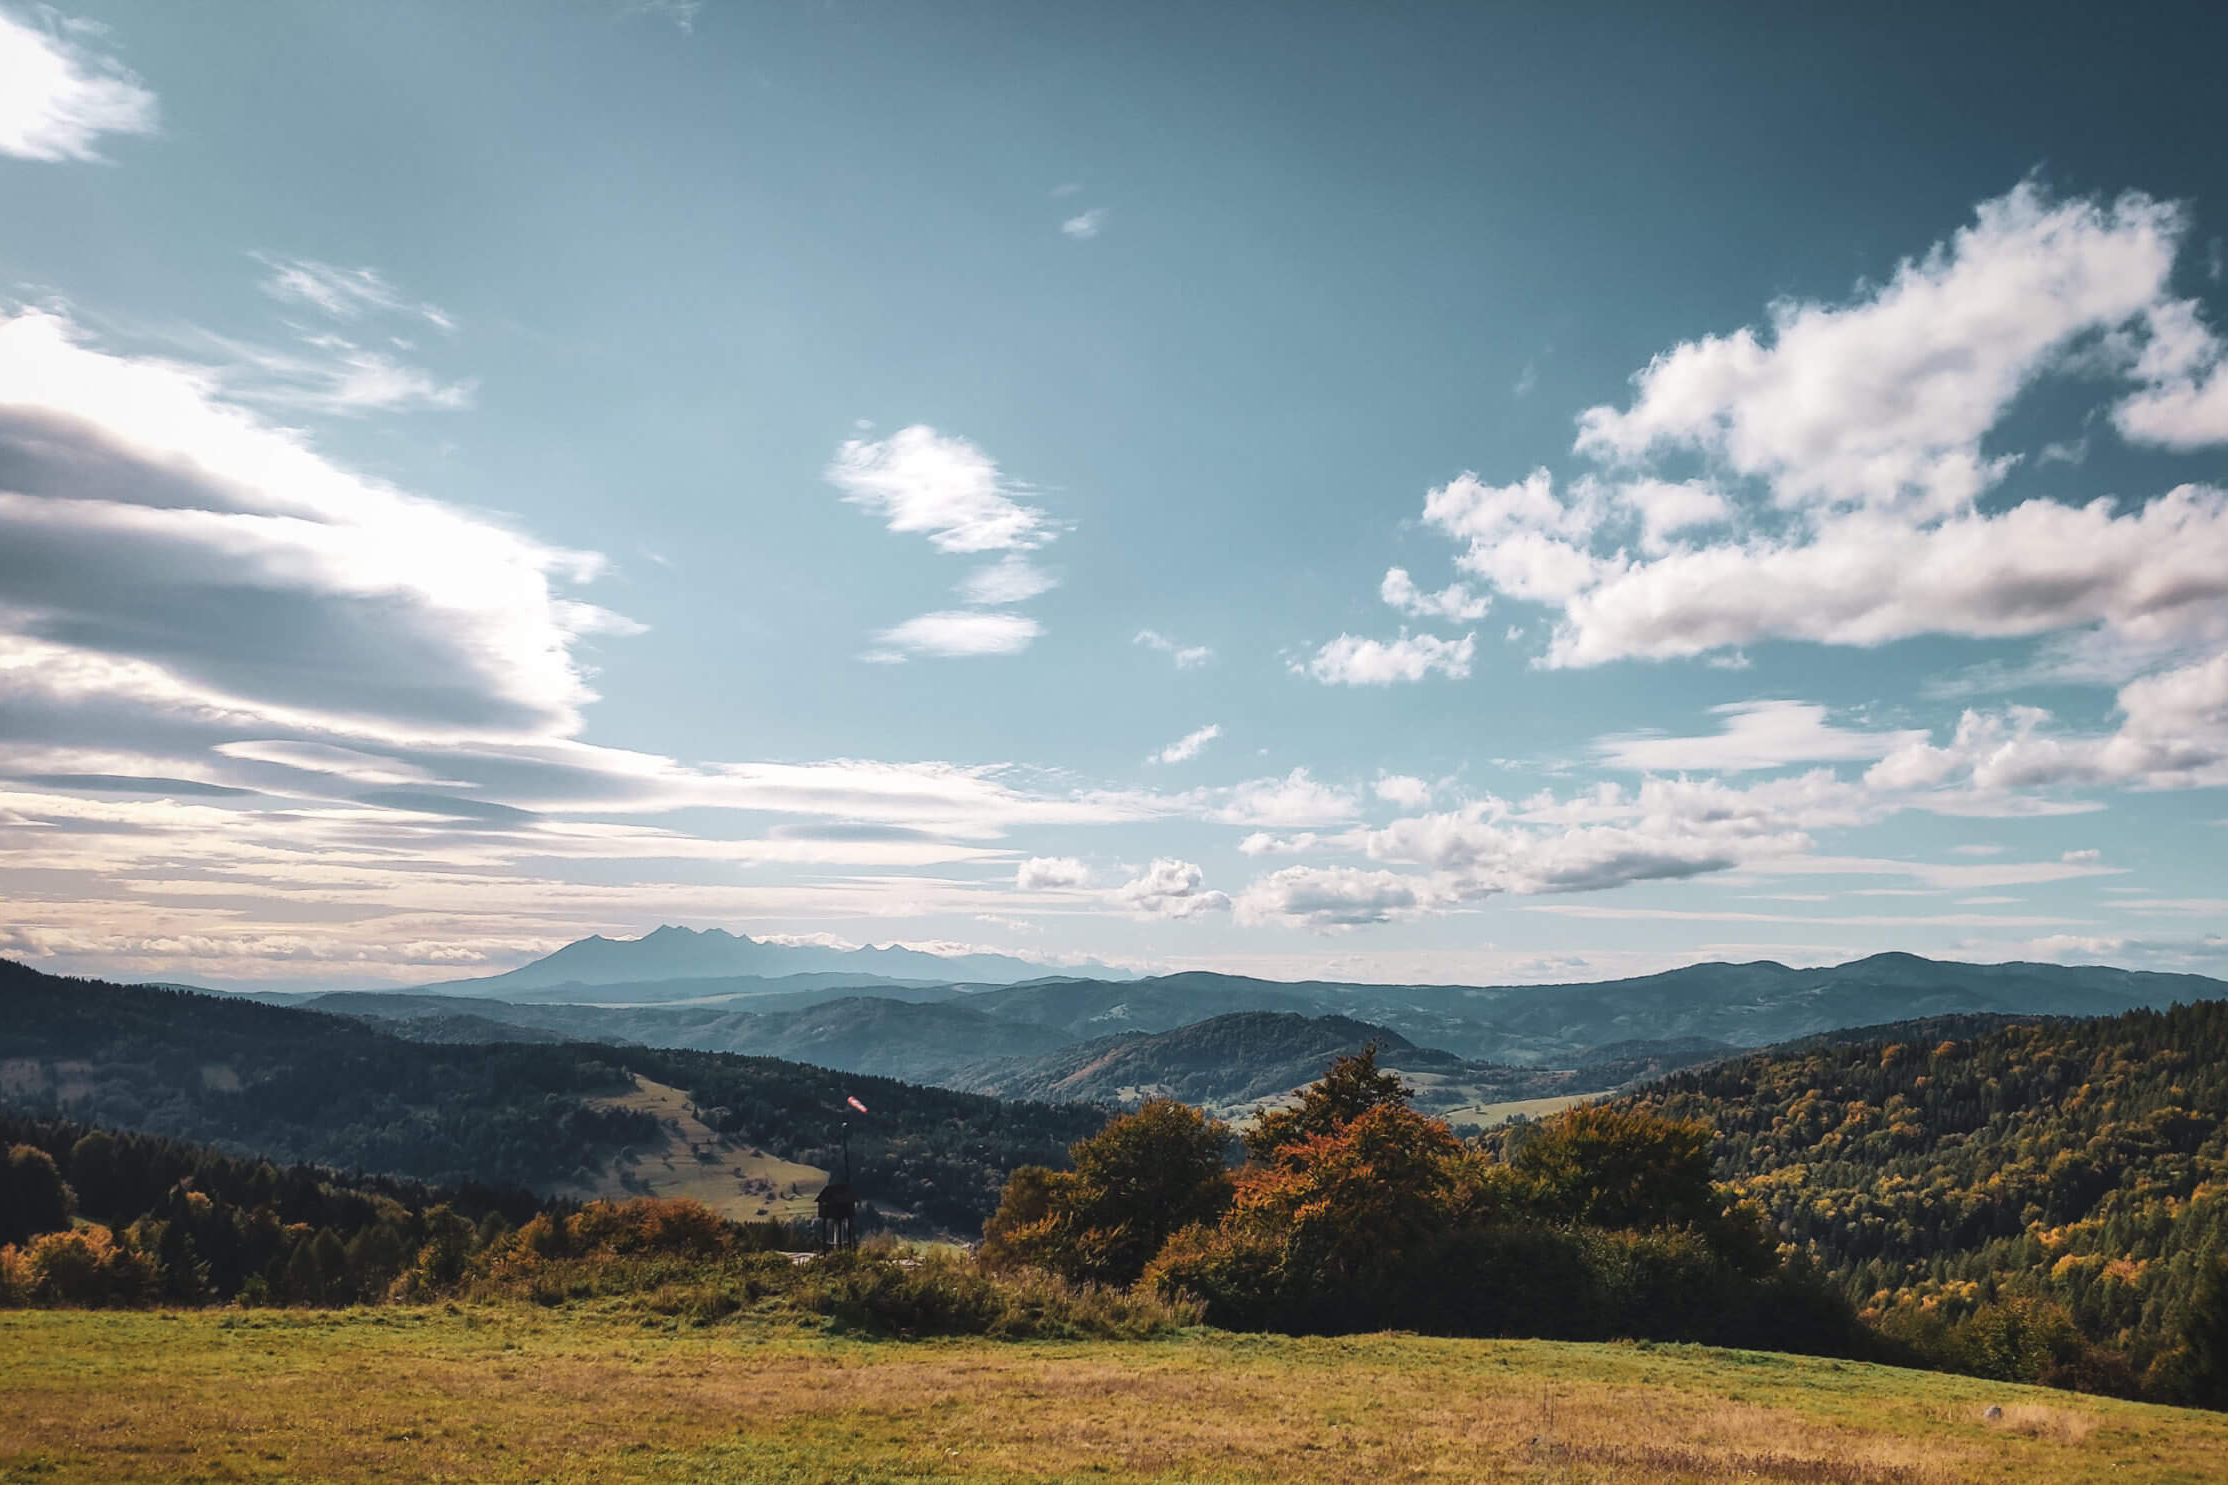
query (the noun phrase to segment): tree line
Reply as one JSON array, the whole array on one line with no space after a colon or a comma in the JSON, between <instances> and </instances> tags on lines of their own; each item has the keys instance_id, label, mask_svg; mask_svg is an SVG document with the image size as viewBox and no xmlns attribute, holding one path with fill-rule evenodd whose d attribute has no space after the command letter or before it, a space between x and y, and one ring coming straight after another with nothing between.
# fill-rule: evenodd
<instances>
[{"instance_id":1,"label":"tree line","mask_svg":"<svg viewBox=\"0 0 2228 1485\"><path fill-rule=\"evenodd\" d=\"M1937 1364L2011 1380L2041 1381L2168 1401L2228 1401L2228 1035L2228 1002L2213 1001L2092 1020L2040 1020L1967 1037L1927 1035L1918 1027L1871 1039L1744 1057L1667 1077L1629 1100L1631 1110L1709 1125L1713 1173L1768 1214L1779 1234L1813 1258L1872 1326Z\"/></svg>"}]
</instances>

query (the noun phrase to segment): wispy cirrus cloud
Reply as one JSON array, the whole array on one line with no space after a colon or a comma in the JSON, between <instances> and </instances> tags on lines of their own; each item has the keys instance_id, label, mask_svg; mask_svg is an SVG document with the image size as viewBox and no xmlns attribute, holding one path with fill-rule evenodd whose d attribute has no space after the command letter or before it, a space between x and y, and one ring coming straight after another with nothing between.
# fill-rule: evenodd
<instances>
[{"instance_id":1,"label":"wispy cirrus cloud","mask_svg":"<svg viewBox=\"0 0 2228 1485\"><path fill-rule=\"evenodd\" d=\"M421 320L445 332L456 330L455 318L439 306L406 296L377 269L369 267L342 268L313 260L256 252L249 255L269 272L260 285L264 292L279 302L311 306L336 319L357 320L369 314L399 315Z\"/></svg>"},{"instance_id":2,"label":"wispy cirrus cloud","mask_svg":"<svg viewBox=\"0 0 2228 1485\"><path fill-rule=\"evenodd\" d=\"M1142 629L1134 636L1133 643L1169 655L1176 668L1180 670L1191 669L1204 665L1214 657L1212 648L1204 645L1184 646L1153 629Z\"/></svg>"},{"instance_id":3,"label":"wispy cirrus cloud","mask_svg":"<svg viewBox=\"0 0 2228 1485\"><path fill-rule=\"evenodd\" d=\"M1593 752L1614 766L1648 772L1742 772L1802 763L1875 760L1929 736L1923 731L1866 732L1830 725L1825 707L1788 699L1723 704L1710 710L1727 721L1717 734L1688 737L1643 734L1606 737L1595 742Z\"/></svg>"},{"instance_id":4,"label":"wispy cirrus cloud","mask_svg":"<svg viewBox=\"0 0 2228 1485\"><path fill-rule=\"evenodd\" d=\"M1060 232L1072 240L1090 240L1100 235L1111 215L1110 208L1099 207L1089 209L1064 219L1060 225Z\"/></svg>"},{"instance_id":5,"label":"wispy cirrus cloud","mask_svg":"<svg viewBox=\"0 0 2228 1485\"><path fill-rule=\"evenodd\" d=\"M1222 735L1220 724L1208 724L1189 733L1154 753L1147 759L1148 763L1175 764L1189 761L1197 756L1211 743Z\"/></svg>"}]
</instances>

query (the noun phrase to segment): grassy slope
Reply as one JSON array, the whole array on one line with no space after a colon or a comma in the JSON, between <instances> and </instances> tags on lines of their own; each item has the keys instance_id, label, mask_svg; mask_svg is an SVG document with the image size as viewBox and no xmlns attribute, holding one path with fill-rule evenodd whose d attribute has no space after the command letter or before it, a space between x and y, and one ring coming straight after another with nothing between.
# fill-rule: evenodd
<instances>
[{"instance_id":1,"label":"grassy slope","mask_svg":"<svg viewBox=\"0 0 2228 1485\"><path fill-rule=\"evenodd\" d=\"M1375 1337L1311 1340L1207 1334L1154 1344L875 1343L786 1330L753 1320L682 1331L632 1317L500 1307L339 1312L0 1312L0 1481L371 1479L763 1481L1016 1480L1243 1480L1802 1481L1894 1485L1961 1481L2214 1480L2228 1453L2228 1417L1847 1363L1694 1349Z\"/></svg>"},{"instance_id":2,"label":"grassy slope","mask_svg":"<svg viewBox=\"0 0 2228 1485\"><path fill-rule=\"evenodd\" d=\"M691 1113L686 1095L677 1089L635 1075L635 1093L593 1102L650 1112L660 1120L659 1140L635 1144L633 1161L614 1160L591 1185L569 1184L556 1188L557 1195L622 1200L638 1196L694 1199L734 1221L807 1219L816 1213L815 1197L828 1180L828 1171L773 1156L739 1137L718 1135ZM715 1157L709 1161L696 1158L699 1149Z\"/></svg>"}]
</instances>

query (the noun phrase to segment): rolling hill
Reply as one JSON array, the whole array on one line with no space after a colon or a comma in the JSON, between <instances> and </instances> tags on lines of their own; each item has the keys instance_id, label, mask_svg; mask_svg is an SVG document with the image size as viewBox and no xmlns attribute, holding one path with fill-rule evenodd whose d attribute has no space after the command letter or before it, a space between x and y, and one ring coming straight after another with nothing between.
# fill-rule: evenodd
<instances>
[{"instance_id":1,"label":"rolling hill","mask_svg":"<svg viewBox=\"0 0 2228 1485\"><path fill-rule=\"evenodd\" d=\"M1471 1062L1437 1049L1422 1047L1383 1027L1339 1016L1307 1017L1287 1012L1238 1012L1158 1033L1131 1032L1077 1043L1038 1057L1010 1057L976 1064L948 1077L949 1085L1009 1098L1133 1105L1149 1097L1174 1097L1228 1119L1242 1119L1321 1077L1331 1060L1375 1043L1381 1064L1415 1089L1418 1106L1447 1114L1481 1106L1615 1091L1678 1067L1732 1051L1703 1043L1677 1050L1649 1050L1627 1043L1627 1055L1571 1068L1542 1068Z\"/></svg>"},{"instance_id":2,"label":"rolling hill","mask_svg":"<svg viewBox=\"0 0 2228 1485\"><path fill-rule=\"evenodd\" d=\"M1021 1164L1064 1164L1067 1145L1103 1124L1103 1109L1017 1103L762 1057L565 1042L453 1043L408 1040L354 1018L227 997L55 977L0 959L0 1108L200 1141L230 1152L457 1185L476 1182L548 1192L600 1190L619 1168L634 1170L636 1191L655 1191L657 1166L671 1151L676 1108L685 1108L709 1135L686 1158L701 1159L705 1142L765 1154L794 1166L831 1169L847 1123L855 1178L865 1197L941 1230L968 1232L993 1208L1007 1172ZM875 1112L859 1116L845 1106L853 1094ZM778 1186L802 1179L785 1165ZM646 1085L679 1091L680 1104Z\"/></svg>"},{"instance_id":3,"label":"rolling hill","mask_svg":"<svg viewBox=\"0 0 2228 1485\"><path fill-rule=\"evenodd\" d=\"M2011 1366L2038 1347L2079 1386L2174 1397L2181 1340L2208 1259L2228 1252L2228 999L2091 1019L1917 1021L1735 1058L1669 1076L1631 1096L1634 1104L1715 1128L1717 1173L1758 1203L1883 1325L1972 1370Z\"/></svg>"}]
</instances>

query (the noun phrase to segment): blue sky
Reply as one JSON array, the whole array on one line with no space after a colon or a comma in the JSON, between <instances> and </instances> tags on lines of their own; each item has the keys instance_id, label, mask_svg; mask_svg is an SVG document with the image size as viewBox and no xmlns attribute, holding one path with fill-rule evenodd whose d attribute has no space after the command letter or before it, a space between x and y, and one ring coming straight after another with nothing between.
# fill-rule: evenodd
<instances>
[{"instance_id":1,"label":"blue sky","mask_svg":"<svg viewBox=\"0 0 2228 1485\"><path fill-rule=\"evenodd\" d=\"M1377 7L614 4L30 8L0 0L0 890L0 949L49 967L227 983L387 985L503 968L588 932L628 935L662 923L1288 975L1487 981L1593 978L1718 957L1824 962L1878 949L2228 971L2228 285L2228 181L2212 105L2228 22L2211 6L2141 24L2082 6L1859 22L1742 7Z\"/></svg>"}]
</instances>

